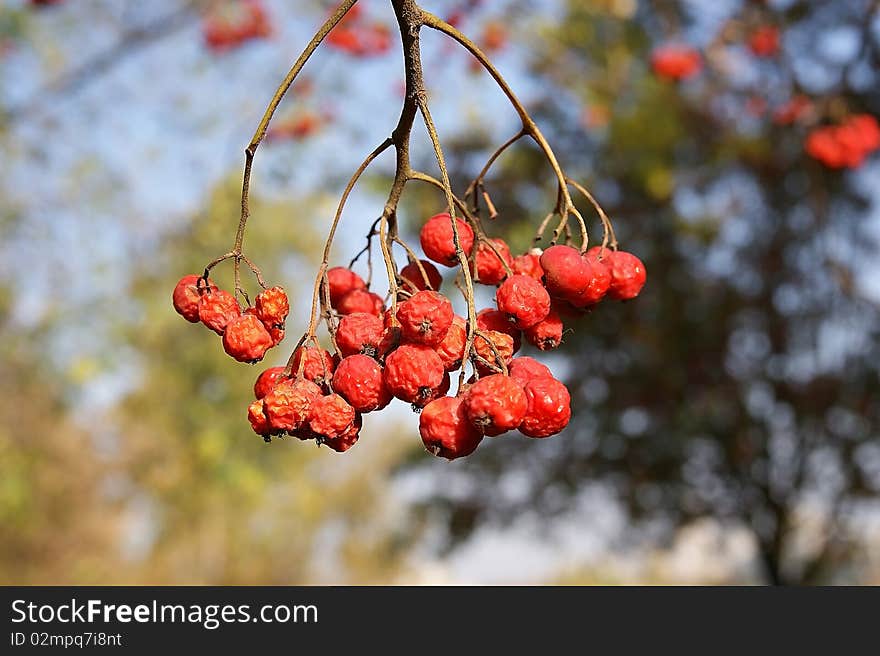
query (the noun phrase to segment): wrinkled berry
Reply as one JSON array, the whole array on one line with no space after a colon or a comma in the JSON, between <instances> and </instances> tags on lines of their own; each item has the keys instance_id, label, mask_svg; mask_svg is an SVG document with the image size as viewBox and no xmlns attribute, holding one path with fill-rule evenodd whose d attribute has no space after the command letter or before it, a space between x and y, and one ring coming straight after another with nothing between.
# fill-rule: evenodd
<instances>
[{"instance_id":1,"label":"wrinkled berry","mask_svg":"<svg viewBox=\"0 0 880 656\"><path fill-rule=\"evenodd\" d=\"M311 431L322 438L327 439L337 438L344 434L351 426L355 419L355 409L338 394L334 393L316 398L311 403L308 415L308 424Z\"/></svg>"},{"instance_id":2,"label":"wrinkled berry","mask_svg":"<svg viewBox=\"0 0 880 656\"><path fill-rule=\"evenodd\" d=\"M475 264L474 281L488 285L496 285L502 282L506 276L505 264L510 265L513 260L508 246L504 240L499 238L490 239L498 253L496 254L488 244L481 241L478 246L476 255L474 260Z\"/></svg>"},{"instance_id":3,"label":"wrinkled berry","mask_svg":"<svg viewBox=\"0 0 880 656\"><path fill-rule=\"evenodd\" d=\"M293 432L300 428L307 419L312 401L321 396L321 390L315 383L304 379L286 379L279 382L263 399L264 411L272 433Z\"/></svg>"},{"instance_id":4,"label":"wrinkled berry","mask_svg":"<svg viewBox=\"0 0 880 656\"><path fill-rule=\"evenodd\" d=\"M469 388L464 397L465 411L470 423L486 436L496 436L518 427L524 418L528 405L522 386L503 374L495 374L480 379Z\"/></svg>"},{"instance_id":5,"label":"wrinkled berry","mask_svg":"<svg viewBox=\"0 0 880 656\"><path fill-rule=\"evenodd\" d=\"M544 271L544 280L547 291L551 296L568 300L576 298L586 289L593 277L592 268L590 262L583 258L577 249L566 245L554 245L544 251L539 260Z\"/></svg>"},{"instance_id":6,"label":"wrinkled berry","mask_svg":"<svg viewBox=\"0 0 880 656\"><path fill-rule=\"evenodd\" d=\"M333 375L333 390L344 398L357 412L365 413L384 408L391 401L391 395L385 384L382 368L374 359L366 355L357 354L342 358Z\"/></svg>"},{"instance_id":7,"label":"wrinkled berry","mask_svg":"<svg viewBox=\"0 0 880 656\"><path fill-rule=\"evenodd\" d=\"M419 431L426 449L433 455L451 460L469 455L474 452L483 437L468 420L461 398L444 396L430 402L424 407L419 420Z\"/></svg>"},{"instance_id":8,"label":"wrinkled berry","mask_svg":"<svg viewBox=\"0 0 880 656\"><path fill-rule=\"evenodd\" d=\"M400 323L403 338L410 342L429 345L433 346L441 342L453 321L454 313L449 299L437 292L427 290L418 292L398 306L397 318Z\"/></svg>"},{"instance_id":9,"label":"wrinkled berry","mask_svg":"<svg viewBox=\"0 0 880 656\"><path fill-rule=\"evenodd\" d=\"M511 261L511 267L513 274L526 275L534 278L541 282L544 272L540 262L540 258L541 250L535 249L526 254L518 256Z\"/></svg>"},{"instance_id":10,"label":"wrinkled berry","mask_svg":"<svg viewBox=\"0 0 880 656\"><path fill-rule=\"evenodd\" d=\"M341 315L346 315L358 312L372 314L376 316L381 316L384 311L384 302L382 298L376 294L363 289L356 289L347 293L341 298L336 306L337 312Z\"/></svg>"},{"instance_id":11,"label":"wrinkled berry","mask_svg":"<svg viewBox=\"0 0 880 656\"><path fill-rule=\"evenodd\" d=\"M198 307L199 317L203 324L221 336L227 324L232 320L241 315L241 308L233 295L223 290L217 290L209 293L203 293L200 298Z\"/></svg>"},{"instance_id":12,"label":"wrinkled berry","mask_svg":"<svg viewBox=\"0 0 880 656\"><path fill-rule=\"evenodd\" d=\"M310 347L301 346L295 353L291 369L292 375L298 375L300 363L304 358L302 375L307 379L319 385L323 385L331 379L335 367L335 363L331 355L325 349L309 346Z\"/></svg>"},{"instance_id":13,"label":"wrinkled berry","mask_svg":"<svg viewBox=\"0 0 880 656\"><path fill-rule=\"evenodd\" d=\"M522 331L515 325L508 314L495 309L487 308L477 313L476 318L476 322L478 330L485 331L496 331L503 332L511 336L513 343L514 353L518 352L521 346Z\"/></svg>"},{"instance_id":14,"label":"wrinkled berry","mask_svg":"<svg viewBox=\"0 0 880 656\"><path fill-rule=\"evenodd\" d=\"M358 440L362 426L362 419L360 415L356 415L354 420L348 428L341 434L334 438L323 437L320 445L326 446L335 451L341 453L346 451L352 447Z\"/></svg>"},{"instance_id":15,"label":"wrinkled berry","mask_svg":"<svg viewBox=\"0 0 880 656\"><path fill-rule=\"evenodd\" d=\"M639 258L627 252L621 251L611 251L608 255L612 278L608 293L609 298L620 300L628 300L637 296L646 282L646 271L644 265Z\"/></svg>"},{"instance_id":16,"label":"wrinkled berry","mask_svg":"<svg viewBox=\"0 0 880 656\"><path fill-rule=\"evenodd\" d=\"M264 412L264 405L261 398L252 402L248 408L248 420L253 430L257 435L266 436L270 435L272 431L268 420Z\"/></svg>"},{"instance_id":17,"label":"wrinkled berry","mask_svg":"<svg viewBox=\"0 0 880 656\"><path fill-rule=\"evenodd\" d=\"M482 331L474 339L473 346L475 357L475 363L479 372L483 374L494 373L502 368L501 362L505 364L510 361L513 355L513 340L508 334L497 331Z\"/></svg>"},{"instance_id":18,"label":"wrinkled berry","mask_svg":"<svg viewBox=\"0 0 880 656\"><path fill-rule=\"evenodd\" d=\"M335 308L341 299L349 292L355 290L366 290L366 283L358 274L345 267L332 267L327 272L327 278L331 305Z\"/></svg>"},{"instance_id":19,"label":"wrinkled berry","mask_svg":"<svg viewBox=\"0 0 880 656\"><path fill-rule=\"evenodd\" d=\"M416 263L410 263L403 267L400 272L400 278L405 281L408 281L416 291L421 291L429 288L435 291L439 290L443 280L442 276L435 266L431 262L424 260L418 260L426 276L422 276L422 271ZM424 277L427 276L427 284ZM404 287L410 286L405 284Z\"/></svg>"},{"instance_id":20,"label":"wrinkled berry","mask_svg":"<svg viewBox=\"0 0 880 656\"><path fill-rule=\"evenodd\" d=\"M192 274L181 278L176 285L172 295L173 305L176 311L188 321L194 323L199 322L199 297L200 299L199 286L204 292L208 287L213 291L217 290L216 285L210 279L206 288L205 282L199 283L200 276Z\"/></svg>"},{"instance_id":21,"label":"wrinkled berry","mask_svg":"<svg viewBox=\"0 0 880 656\"><path fill-rule=\"evenodd\" d=\"M267 350L273 346L273 339L261 321L255 316L248 314L243 314L230 321L225 328L222 341L224 350L237 361L253 363L262 360Z\"/></svg>"},{"instance_id":22,"label":"wrinkled berry","mask_svg":"<svg viewBox=\"0 0 880 656\"><path fill-rule=\"evenodd\" d=\"M553 378L545 377L538 377L528 381L524 387L528 407L519 428L520 432L530 437L537 438L547 437L558 433L567 426L571 417L570 395L565 385Z\"/></svg>"},{"instance_id":23,"label":"wrinkled berry","mask_svg":"<svg viewBox=\"0 0 880 656\"><path fill-rule=\"evenodd\" d=\"M396 397L408 403L416 403L430 397L431 393L441 384L445 372L442 361L435 351L429 347L417 344L403 344L386 357L384 375L387 388Z\"/></svg>"},{"instance_id":24,"label":"wrinkled berry","mask_svg":"<svg viewBox=\"0 0 880 656\"><path fill-rule=\"evenodd\" d=\"M260 292L255 299L254 307L256 308L256 315L267 328L274 327L283 329L285 321L289 312L289 303L288 298L282 287L276 286Z\"/></svg>"},{"instance_id":25,"label":"wrinkled berry","mask_svg":"<svg viewBox=\"0 0 880 656\"><path fill-rule=\"evenodd\" d=\"M524 386L527 382L533 378L546 377L553 377L551 370L546 366L533 358L526 356L520 356L512 359L508 365L508 375L519 384Z\"/></svg>"},{"instance_id":26,"label":"wrinkled berry","mask_svg":"<svg viewBox=\"0 0 880 656\"><path fill-rule=\"evenodd\" d=\"M441 213L430 218L421 229L420 236L420 242L422 249L427 257L434 262L450 267L458 264L454 242L451 216L446 213ZM461 249L467 255L472 250L474 237L473 231L467 223L456 218L456 223Z\"/></svg>"},{"instance_id":27,"label":"wrinkled berry","mask_svg":"<svg viewBox=\"0 0 880 656\"><path fill-rule=\"evenodd\" d=\"M453 371L459 368L461 364L467 339L466 323L461 317L455 316L452 323L442 341L434 347L436 352L440 357L446 371Z\"/></svg>"},{"instance_id":28,"label":"wrinkled berry","mask_svg":"<svg viewBox=\"0 0 880 656\"><path fill-rule=\"evenodd\" d=\"M511 317L518 328L525 329L543 320L548 314L550 310L550 297L545 287L533 278L521 275L514 275L505 280L496 291L496 300L499 311Z\"/></svg>"},{"instance_id":29,"label":"wrinkled berry","mask_svg":"<svg viewBox=\"0 0 880 656\"><path fill-rule=\"evenodd\" d=\"M545 319L525 330L524 333L527 341L542 351L555 349L560 345L563 333L563 322L557 313L551 310Z\"/></svg>"},{"instance_id":30,"label":"wrinkled berry","mask_svg":"<svg viewBox=\"0 0 880 656\"><path fill-rule=\"evenodd\" d=\"M336 334L336 342L343 357L360 353L364 353L371 356L377 356L385 331L382 319L375 315L359 312L343 316L340 321Z\"/></svg>"},{"instance_id":31,"label":"wrinkled berry","mask_svg":"<svg viewBox=\"0 0 880 656\"><path fill-rule=\"evenodd\" d=\"M285 377L283 376L285 368L281 366L275 366L267 369L260 374L257 379L254 386L254 394L256 399L262 399Z\"/></svg>"}]
</instances>

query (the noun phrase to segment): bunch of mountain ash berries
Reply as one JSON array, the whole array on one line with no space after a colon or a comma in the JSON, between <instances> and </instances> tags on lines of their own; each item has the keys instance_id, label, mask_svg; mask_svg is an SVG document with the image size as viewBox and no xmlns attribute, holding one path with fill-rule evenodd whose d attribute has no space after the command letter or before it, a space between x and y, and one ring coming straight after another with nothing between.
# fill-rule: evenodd
<instances>
[{"instance_id":1,"label":"bunch of mountain ash berries","mask_svg":"<svg viewBox=\"0 0 880 656\"><path fill-rule=\"evenodd\" d=\"M435 265L457 267L451 216L439 213L424 224L419 239L427 260L410 261L399 273L396 317L392 317L384 299L370 290L364 280L350 268L334 267L326 271L335 354L306 342L295 350L288 367L274 366L261 373L253 386L256 399L247 410L252 429L268 442L272 436L290 435L302 440L312 440L343 453L358 441L363 414L383 409L396 397L420 412L420 434L427 451L450 460L472 454L484 436L498 436L513 430L536 439L558 434L571 420L570 393L545 365L528 356L515 357L524 339L542 352L558 347L563 337L563 317L573 317L591 309L603 299L628 300L638 295L646 280L645 267L637 257L624 251L595 247L583 253L569 245L556 245L513 257L502 239L480 240L474 250L475 235L469 224L456 218L461 250L471 254L471 273L475 282L496 286L496 307L479 310L469 359L475 372L454 396L448 396L451 373L462 368L468 337L468 320L455 314L451 301L439 291L443 278ZM235 297L202 277L190 274L179 281L173 296L175 309L189 321L201 322L222 336L225 351L238 361L257 362L282 339L289 301L280 286L266 289L256 297L254 305L242 310Z\"/></svg>"}]
</instances>

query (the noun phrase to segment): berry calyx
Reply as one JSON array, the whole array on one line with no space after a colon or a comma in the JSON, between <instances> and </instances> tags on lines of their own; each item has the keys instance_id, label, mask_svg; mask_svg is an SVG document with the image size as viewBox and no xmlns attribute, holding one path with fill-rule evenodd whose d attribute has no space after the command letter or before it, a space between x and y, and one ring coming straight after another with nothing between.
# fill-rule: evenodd
<instances>
[{"instance_id":1,"label":"berry calyx","mask_svg":"<svg viewBox=\"0 0 880 656\"><path fill-rule=\"evenodd\" d=\"M411 262L402 268L399 275L405 286L410 286L416 291L431 289L435 291L439 290L443 280L442 276L436 267L430 262L426 260L419 260L420 268L418 264Z\"/></svg>"},{"instance_id":2,"label":"berry calyx","mask_svg":"<svg viewBox=\"0 0 880 656\"><path fill-rule=\"evenodd\" d=\"M542 438L557 434L569 423L571 416L570 395L565 385L554 378L548 377L537 377L528 381L523 388L527 401L527 410L519 427L519 431L527 436L535 438Z\"/></svg>"},{"instance_id":3,"label":"berry calyx","mask_svg":"<svg viewBox=\"0 0 880 656\"><path fill-rule=\"evenodd\" d=\"M335 308L341 299L349 292L355 290L366 290L367 287L365 281L355 272L345 267L333 267L328 270L326 274L328 283L331 306Z\"/></svg>"},{"instance_id":4,"label":"berry calyx","mask_svg":"<svg viewBox=\"0 0 880 656\"><path fill-rule=\"evenodd\" d=\"M222 341L224 350L237 361L253 363L262 360L267 350L274 345L271 336L261 321L255 316L251 314L243 314L231 320L225 328Z\"/></svg>"},{"instance_id":5,"label":"berry calyx","mask_svg":"<svg viewBox=\"0 0 880 656\"><path fill-rule=\"evenodd\" d=\"M275 366L267 369L260 374L257 379L254 386L254 394L256 399L261 399L267 395L280 381L284 379L284 372L285 368L281 366Z\"/></svg>"},{"instance_id":6,"label":"berry calyx","mask_svg":"<svg viewBox=\"0 0 880 656\"><path fill-rule=\"evenodd\" d=\"M333 375L333 390L344 398L357 412L366 413L383 408L388 405L392 397L385 384L382 367L372 358L366 355L357 354L342 358Z\"/></svg>"},{"instance_id":7,"label":"berry calyx","mask_svg":"<svg viewBox=\"0 0 880 656\"><path fill-rule=\"evenodd\" d=\"M417 344L403 344L386 357L384 375L386 385L392 395L408 403L416 403L430 398L433 391L442 384L445 371L439 355L428 346Z\"/></svg>"},{"instance_id":8,"label":"berry calyx","mask_svg":"<svg viewBox=\"0 0 880 656\"><path fill-rule=\"evenodd\" d=\"M213 282L209 280L207 285L203 282L199 282L200 276L194 274L190 274L182 277L175 286L172 296L173 305L175 309L183 318L192 323L199 323L199 311L200 287L202 292L206 292L207 290L216 291L217 287Z\"/></svg>"},{"instance_id":9,"label":"berry calyx","mask_svg":"<svg viewBox=\"0 0 880 656\"><path fill-rule=\"evenodd\" d=\"M472 454L482 440L482 436L468 420L461 397L444 397L429 402L424 408L419 418L419 433L427 451L436 456L451 460Z\"/></svg>"},{"instance_id":10,"label":"berry calyx","mask_svg":"<svg viewBox=\"0 0 880 656\"><path fill-rule=\"evenodd\" d=\"M403 337L406 341L433 346L441 342L453 321L454 313L450 302L445 296L433 291L427 290L418 292L399 305L396 315L401 327Z\"/></svg>"},{"instance_id":11,"label":"berry calyx","mask_svg":"<svg viewBox=\"0 0 880 656\"><path fill-rule=\"evenodd\" d=\"M550 297L546 288L532 277L521 275L514 275L505 280L496 291L496 299L499 311L511 317L518 328L525 329L543 320L550 311Z\"/></svg>"},{"instance_id":12,"label":"berry calyx","mask_svg":"<svg viewBox=\"0 0 880 656\"><path fill-rule=\"evenodd\" d=\"M612 277L608 292L608 297L618 300L628 300L636 297L640 292L646 281L646 269L641 260L636 256L624 251L613 251L609 253L608 260Z\"/></svg>"},{"instance_id":13,"label":"berry calyx","mask_svg":"<svg viewBox=\"0 0 880 656\"><path fill-rule=\"evenodd\" d=\"M496 436L518 427L524 418L528 405L523 387L509 377L502 374L493 374L477 381L469 388L464 397L465 412L468 419L483 435Z\"/></svg>"},{"instance_id":14,"label":"berry calyx","mask_svg":"<svg viewBox=\"0 0 880 656\"><path fill-rule=\"evenodd\" d=\"M200 322L221 336L228 323L237 317L241 315L241 308L233 295L223 290L218 290L203 293L199 299L198 310Z\"/></svg>"},{"instance_id":15,"label":"berry calyx","mask_svg":"<svg viewBox=\"0 0 880 656\"><path fill-rule=\"evenodd\" d=\"M434 262L446 266L455 266L458 262L454 241L454 236L451 216L447 213L441 213L430 218L420 230L420 242L422 249L427 257ZM474 234L472 228L466 223L457 218L455 218L461 249L466 254L470 253L473 246Z\"/></svg>"},{"instance_id":16,"label":"berry calyx","mask_svg":"<svg viewBox=\"0 0 880 656\"><path fill-rule=\"evenodd\" d=\"M375 357L379 352L379 347L383 339L385 328L381 318L373 314L357 312L342 317L338 326L336 334L336 342L343 357L349 356L360 353Z\"/></svg>"}]
</instances>

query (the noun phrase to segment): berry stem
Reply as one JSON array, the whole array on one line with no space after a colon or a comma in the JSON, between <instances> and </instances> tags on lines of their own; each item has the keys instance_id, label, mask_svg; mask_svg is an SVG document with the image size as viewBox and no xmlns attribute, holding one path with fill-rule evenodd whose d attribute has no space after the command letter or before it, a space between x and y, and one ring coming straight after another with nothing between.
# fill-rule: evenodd
<instances>
[{"instance_id":1,"label":"berry stem","mask_svg":"<svg viewBox=\"0 0 880 656\"><path fill-rule=\"evenodd\" d=\"M599 216L602 223L604 232L602 245L603 249L610 244L611 248L616 250L618 245L612 222L602 207L590 192L582 185L575 180L566 177L566 182L578 191L589 201L596 211Z\"/></svg>"}]
</instances>

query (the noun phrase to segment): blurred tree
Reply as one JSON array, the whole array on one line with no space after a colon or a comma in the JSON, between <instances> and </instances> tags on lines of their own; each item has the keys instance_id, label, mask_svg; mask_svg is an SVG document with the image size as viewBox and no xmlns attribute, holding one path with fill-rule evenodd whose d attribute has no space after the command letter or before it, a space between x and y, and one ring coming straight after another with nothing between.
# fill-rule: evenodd
<instances>
[{"instance_id":1,"label":"blurred tree","mask_svg":"<svg viewBox=\"0 0 880 656\"><path fill-rule=\"evenodd\" d=\"M571 499L588 484L604 480L638 519L660 520L668 536L692 518L707 516L752 529L769 583L833 582L843 563L859 564L858 515L880 490L880 401L876 270L878 166L870 161L851 173L826 169L806 154L802 145L810 128L855 112L880 113L880 69L877 3L732 2L710 7L691 3L565 2L560 19L527 37L534 51L533 70L546 85L538 114L565 164L584 166L587 153L593 168L580 170L613 218L623 247L642 256L648 268L648 283L639 300L625 305L606 303L572 326L561 352L570 363L575 419L564 435L548 441L499 440L481 448L472 460L475 494L464 499L439 492L428 507L445 502L451 512L450 540L462 540L486 520L510 521L530 509L549 519L569 509ZM551 178L539 153L524 147L504 159L490 179L490 190L512 241L525 249L524 224L547 212L549 189L534 181ZM705 70L682 84L660 79L650 68L652 48L691 39L704 49ZM774 58L748 49L749 34L765 25L778 25L784 48ZM526 500L509 501L483 492L514 472L528 480ZM463 172L484 140L460 139L451 169ZM794 122L782 116L802 94L809 98Z\"/></svg>"}]
</instances>

